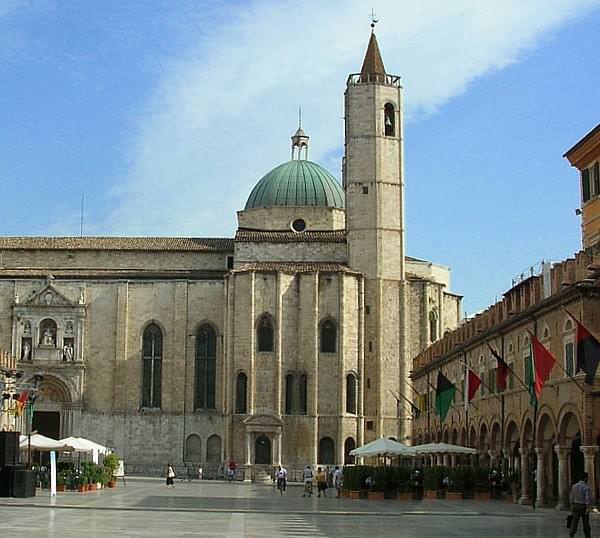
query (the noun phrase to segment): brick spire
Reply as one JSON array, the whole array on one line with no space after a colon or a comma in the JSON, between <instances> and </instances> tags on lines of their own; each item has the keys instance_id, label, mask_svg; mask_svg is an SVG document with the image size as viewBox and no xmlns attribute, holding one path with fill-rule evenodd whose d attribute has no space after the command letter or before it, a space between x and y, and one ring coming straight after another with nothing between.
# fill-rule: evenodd
<instances>
[{"instance_id":1,"label":"brick spire","mask_svg":"<svg viewBox=\"0 0 600 538\"><path fill-rule=\"evenodd\" d=\"M361 79L365 81L376 81L385 78L386 73L379 49L375 34L372 32L361 70Z\"/></svg>"}]
</instances>

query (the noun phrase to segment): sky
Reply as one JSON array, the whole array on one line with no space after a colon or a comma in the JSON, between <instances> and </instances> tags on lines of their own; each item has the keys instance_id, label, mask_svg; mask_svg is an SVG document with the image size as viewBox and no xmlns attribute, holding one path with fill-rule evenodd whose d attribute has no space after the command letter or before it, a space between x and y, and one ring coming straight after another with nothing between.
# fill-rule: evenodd
<instances>
[{"instance_id":1,"label":"sky","mask_svg":"<svg viewBox=\"0 0 600 538\"><path fill-rule=\"evenodd\" d=\"M369 37L371 8L379 20L376 33L387 72L402 75L405 111L406 254L451 267L453 292L464 295L463 310L469 315L500 299L515 278L543 260L559 262L581 249L578 176L561 155L598 124L600 0L454 0L306 1L128 0L0 0L0 235L80 235L83 197L83 235L119 235L233 237L237 215L255 183L269 170L290 158L290 138L297 126L297 109L302 106L304 128L311 137L310 157L339 177L343 146L343 95L347 74L359 71Z\"/></svg>"}]
</instances>

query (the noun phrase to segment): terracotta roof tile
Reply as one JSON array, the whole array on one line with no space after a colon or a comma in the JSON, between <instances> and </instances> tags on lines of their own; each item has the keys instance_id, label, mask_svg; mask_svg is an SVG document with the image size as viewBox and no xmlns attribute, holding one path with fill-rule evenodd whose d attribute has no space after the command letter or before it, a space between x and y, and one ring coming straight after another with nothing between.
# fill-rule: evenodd
<instances>
[{"instance_id":1,"label":"terracotta roof tile","mask_svg":"<svg viewBox=\"0 0 600 538\"><path fill-rule=\"evenodd\" d=\"M0 250L108 250L129 251L133 250L140 251L191 251L214 252L233 251L233 240L228 238L191 238L169 237L0 237Z\"/></svg>"},{"instance_id":2,"label":"terracotta roof tile","mask_svg":"<svg viewBox=\"0 0 600 538\"><path fill-rule=\"evenodd\" d=\"M325 272L341 272L358 275L360 273L351 269L347 266L341 263L331 262L254 262L245 264L235 269L233 272L248 272L252 271L273 272L298 273Z\"/></svg>"},{"instance_id":3,"label":"terracotta roof tile","mask_svg":"<svg viewBox=\"0 0 600 538\"><path fill-rule=\"evenodd\" d=\"M287 230L279 231L266 231L242 229L238 229L235 237L235 241L244 242L274 242L278 243L299 242L325 242L344 243L346 239L344 230L336 231L310 231L299 233Z\"/></svg>"}]
</instances>

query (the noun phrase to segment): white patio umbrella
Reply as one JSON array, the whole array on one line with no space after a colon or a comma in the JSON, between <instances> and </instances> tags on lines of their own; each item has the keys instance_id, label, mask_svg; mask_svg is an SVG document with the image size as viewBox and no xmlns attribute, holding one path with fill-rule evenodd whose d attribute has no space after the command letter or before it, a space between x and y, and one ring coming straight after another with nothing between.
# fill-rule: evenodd
<instances>
[{"instance_id":1,"label":"white patio umbrella","mask_svg":"<svg viewBox=\"0 0 600 538\"><path fill-rule=\"evenodd\" d=\"M350 451L350 455L361 457L380 456L409 456L413 455L412 449L408 446L388 438L383 437Z\"/></svg>"},{"instance_id":2,"label":"white patio umbrella","mask_svg":"<svg viewBox=\"0 0 600 538\"><path fill-rule=\"evenodd\" d=\"M444 443L426 443L428 444L417 445L410 448L414 455L446 454L458 454L473 455L477 453L475 449L459 445Z\"/></svg>"},{"instance_id":3,"label":"white patio umbrella","mask_svg":"<svg viewBox=\"0 0 600 538\"><path fill-rule=\"evenodd\" d=\"M63 441L58 441L50 438L38 433L31 434L30 439L28 435L20 435L19 445L20 449L28 450L29 446L32 450L36 450L42 452L56 451L57 452L73 450L73 447Z\"/></svg>"},{"instance_id":4,"label":"white patio umbrella","mask_svg":"<svg viewBox=\"0 0 600 538\"><path fill-rule=\"evenodd\" d=\"M61 440L61 441L73 447L73 452L88 453L92 453L92 459L94 463L98 464L98 454L105 454L110 451L108 448L88 439L81 437L68 437Z\"/></svg>"}]
</instances>

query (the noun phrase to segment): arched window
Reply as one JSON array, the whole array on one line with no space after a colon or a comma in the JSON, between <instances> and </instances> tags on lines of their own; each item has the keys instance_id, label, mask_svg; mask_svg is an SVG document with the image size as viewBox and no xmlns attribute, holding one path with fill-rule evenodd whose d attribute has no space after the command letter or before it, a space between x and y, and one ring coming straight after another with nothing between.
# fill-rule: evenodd
<instances>
[{"instance_id":1,"label":"arched window","mask_svg":"<svg viewBox=\"0 0 600 538\"><path fill-rule=\"evenodd\" d=\"M336 353L336 334L337 332L335 323L331 320L327 319L328 320L323 321L321 325L320 344L321 352L326 353Z\"/></svg>"},{"instance_id":2,"label":"arched window","mask_svg":"<svg viewBox=\"0 0 600 538\"><path fill-rule=\"evenodd\" d=\"M294 388L294 376L291 372L285 376L285 414L289 415L293 414Z\"/></svg>"},{"instance_id":3,"label":"arched window","mask_svg":"<svg viewBox=\"0 0 600 538\"><path fill-rule=\"evenodd\" d=\"M395 111L394 107L391 103L387 103L384 107L384 118L385 136L395 136Z\"/></svg>"},{"instance_id":4,"label":"arched window","mask_svg":"<svg viewBox=\"0 0 600 538\"><path fill-rule=\"evenodd\" d=\"M235 412L238 414L245 414L247 411L247 377L245 373L241 372L237 375L236 382L236 391Z\"/></svg>"},{"instance_id":5,"label":"arched window","mask_svg":"<svg viewBox=\"0 0 600 538\"><path fill-rule=\"evenodd\" d=\"M185 461L190 462L202 462L202 442L200 437L195 434L190 434L186 440L185 447Z\"/></svg>"},{"instance_id":6,"label":"arched window","mask_svg":"<svg viewBox=\"0 0 600 538\"><path fill-rule=\"evenodd\" d=\"M436 309L432 309L429 314L430 336L430 341L433 342L437 340L438 336L438 317Z\"/></svg>"},{"instance_id":7,"label":"arched window","mask_svg":"<svg viewBox=\"0 0 600 538\"><path fill-rule=\"evenodd\" d=\"M334 441L329 437L324 437L319 441L319 446L318 463L323 464L330 465L335 463L335 456Z\"/></svg>"},{"instance_id":8,"label":"arched window","mask_svg":"<svg viewBox=\"0 0 600 538\"><path fill-rule=\"evenodd\" d=\"M269 317L265 315L260 320L257 327L257 334L258 352L272 352L274 348L274 332L273 325Z\"/></svg>"},{"instance_id":9,"label":"arched window","mask_svg":"<svg viewBox=\"0 0 600 538\"><path fill-rule=\"evenodd\" d=\"M195 409L215 409L216 405L216 333L210 325L206 324L199 328L196 340L196 382L195 405Z\"/></svg>"},{"instance_id":10,"label":"arched window","mask_svg":"<svg viewBox=\"0 0 600 538\"><path fill-rule=\"evenodd\" d=\"M299 376L299 412L302 416L307 414L307 391L308 387L307 376L303 374Z\"/></svg>"},{"instance_id":11,"label":"arched window","mask_svg":"<svg viewBox=\"0 0 600 538\"><path fill-rule=\"evenodd\" d=\"M206 461L209 463L217 463L222 461L221 454L221 438L217 435L211 435L207 440L207 448Z\"/></svg>"},{"instance_id":12,"label":"arched window","mask_svg":"<svg viewBox=\"0 0 600 538\"><path fill-rule=\"evenodd\" d=\"M143 333L142 352L142 407L151 408L160 408L161 404L162 362L162 330L155 324L150 324Z\"/></svg>"},{"instance_id":13,"label":"arched window","mask_svg":"<svg viewBox=\"0 0 600 538\"><path fill-rule=\"evenodd\" d=\"M345 441L344 446L344 464L354 464L355 462L354 456L350 455L350 452L356 448L356 444L354 439L352 437L348 437Z\"/></svg>"},{"instance_id":14,"label":"arched window","mask_svg":"<svg viewBox=\"0 0 600 538\"><path fill-rule=\"evenodd\" d=\"M352 373L347 375L346 380L346 413L356 414L356 376Z\"/></svg>"}]
</instances>

